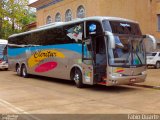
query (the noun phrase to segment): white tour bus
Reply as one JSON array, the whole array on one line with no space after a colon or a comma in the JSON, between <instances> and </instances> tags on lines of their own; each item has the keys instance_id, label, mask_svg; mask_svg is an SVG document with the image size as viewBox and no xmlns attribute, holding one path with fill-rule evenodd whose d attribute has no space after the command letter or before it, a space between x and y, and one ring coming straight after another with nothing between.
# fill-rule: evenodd
<instances>
[{"instance_id":1,"label":"white tour bus","mask_svg":"<svg viewBox=\"0 0 160 120\"><path fill-rule=\"evenodd\" d=\"M53 23L39 28L35 30L13 35L9 37L8 53L9 65L9 69L16 71L18 75L26 77L30 74L38 75L69 80L74 80L78 88L79 87L83 87L84 84L92 85L95 84L107 85L108 86L126 84L136 83L145 81L146 75L146 53L145 44L151 41L154 49L156 47L156 43L155 39L150 39L149 35L142 35L141 31L137 22L130 20L120 18L110 17L87 17L89 18L78 19L68 22Z\"/></svg>"},{"instance_id":2,"label":"white tour bus","mask_svg":"<svg viewBox=\"0 0 160 120\"><path fill-rule=\"evenodd\" d=\"M7 47L8 41L3 39L0 39L0 69L8 70L8 64L7 51Z\"/></svg>"}]
</instances>

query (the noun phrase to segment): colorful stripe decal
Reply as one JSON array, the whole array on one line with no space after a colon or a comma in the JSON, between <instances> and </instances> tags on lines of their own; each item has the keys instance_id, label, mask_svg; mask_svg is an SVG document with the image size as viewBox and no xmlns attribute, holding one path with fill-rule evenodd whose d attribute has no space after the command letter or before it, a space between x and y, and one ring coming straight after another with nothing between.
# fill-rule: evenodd
<instances>
[{"instance_id":1,"label":"colorful stripe decal","mask_svg":"<svg viewBox=\"0 0 160 120\"><path fill-rule=\"evenodd\" d=\"M65 58L65 55L62 53L56 50L39 50L41 51L37 51L28 59L28 63L29 67L33 67L39 63L40 62L46 59L47 58L53 57L60 58Z\"/></svg>"},{"instance_id":2,"label":"colorful stripe decal","mask_svg":"<svg viewBox=\"0 0 160 120\"><path fill-rule=\"evenodd\" d=\"M117 73L124 72L124 68L117 68L113 71Z\"/></svg>"},{"instance_id":3,"label":"colorful stripe decal","mask_svg":"<svg viewBox=\"0 0 160 120\"><path fill-rule=\"evenodd\" d=\"M51 70L52 70L57 67L58 64L55 62L49 62L42 64L35 69L35 72L42 73L43 72L47 72Z\"/></svg>"},{"instance_id":4,"label":"colorful stripe decal","mask_svg":"<svg viewBox=\"0 0 160 120\"><path fill-rule=\"evenodd\" d=\"M78 44L74 43L76 44L65 44L61 45L63 44L59 45L55 45L41 46L30 47L16 48L8 48L8 55L11 57L17 56L28 52L31 51L29 52L37 51L38 49L38 51L42 50L51 49L63 49L68 50L82 54L82 44Z\"/></svg>"}]
</instances>

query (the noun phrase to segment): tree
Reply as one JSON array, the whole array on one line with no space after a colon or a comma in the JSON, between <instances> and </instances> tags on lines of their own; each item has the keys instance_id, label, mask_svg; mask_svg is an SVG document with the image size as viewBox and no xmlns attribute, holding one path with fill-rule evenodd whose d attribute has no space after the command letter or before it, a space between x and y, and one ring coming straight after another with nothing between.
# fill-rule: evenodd
<instances>
[{"instance_id":1,"label":"tree","mask_svg":"<svg viewBox=\"0 0 160 120\"><path fill-rule=\"evenodd\" d=\"M2 6L3 8L3 3L2 2L4 1L0 0L0 38L2 38L2 27L3 15L3 11Z\"/></svg>"},{"instance_id":2,"label":"tree","mask_svg":"<svg viewBox=\"0 0 160 120\"><path fill-rule=\"evenodd\" d=\"M35 17L35 12L33 12L28 6L27 8L28 2L28 0L0 0L0 38L6 38L4 39L8 38L9 35L20 32L24 31L24 29L23 29L25 25L30 23L31 22L35 21L36 15Z\"/></svg>"},{"instance_id":3,"label":"tree","mask_svg":"<svg viewBox=\"0 0 160 120\"><path fill-rule=\"evenodd\" d=\"M20 24L21 22L22 30L25 31L26 30L25 27L27 25L30 23L37 21L36 20L36 16L34 11L30 8L28 8L25 12L26 15L22 17L19 21Z\"/></svg>"}]
</instances>

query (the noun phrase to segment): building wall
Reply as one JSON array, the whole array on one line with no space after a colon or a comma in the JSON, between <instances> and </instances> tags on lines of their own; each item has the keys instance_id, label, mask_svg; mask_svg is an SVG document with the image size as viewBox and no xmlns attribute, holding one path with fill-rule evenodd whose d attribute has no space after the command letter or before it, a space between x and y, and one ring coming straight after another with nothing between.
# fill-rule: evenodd
<instances>
[{"instance_id":1,"label":"building wall","mask_svg":"<svg viewBox=\"0 0 160 120\"><path fill-rule=\"evenodd\" d=\"M46 7L48 8L42 9L37 11L37 18L38 26L40 26L46 24L46 19L49 14L52 18L53 23L55 20L55 16L57 12L61 13L62 21L65 21L65 14L66 10L70 9L72 12L72 16L75 20L76 16L76 12L79 5L83 5L86 9L86 12L87 10L87 0L63 0L65 1L56 4L52 6ZM87 11L86 16L87 16L88 12ZM92 1L96 1L98 0L94 0Z\"/></svg>"},{"instance_id":2,"label":"building wall","mask_svg":"<svg viewBox=\"0 0 160 120\"><path fill-rule=\"evenodd\" d=\"M77 9L79 5L83 5L85 9L86 13L86 17L91 16L112 16L121 17L134 20L140 23L140 25L141 29L144 34L151 34L160 39L160 32L156 31L158 30L157 23L157 14L160 14L160 2L159 2L156 0L62 0L64 1L60 2L48 7L37 11L37 26L40 26L46 24L46 19L49 14L52 18L53 23L54 22L56 13L59 12L61 13L62 21L65 21L65 13L67 9L71 9L73 18L74 18L75 20L76 16Z\"/></svg>"},{"instance_id":3,"label":"building wall","mask_svg":"<svg viewBox=\"0 0 160 120\"><path fill-rule=\"evenodd\" d=\"M152 14L150 13L151 5L149 1L150 0L111 0L105 1L107 0L102 0L101 4L102 8L100 12L102 15L106 15L113 16L121 17L134 20L139 22L141 27L142 32L145 33L149 33L152 31L149 29L151 25L150 23L150 19L151 17L147 15ZM109 3L109 4L106 3L110 2Z\"/></svg>"},{"instance_id":4,"label":"building wall","mask_svg":"<svg viewBox=\"0 0 160 120\"><path fill-rule=\"evenodd\" d=\"M156 0L158 1L154 0L152 4L152 15L151 22L152 20L151 25L152 23L151 27L152 25L152 31L154 36L156 36L156 38L160 39L160 31L158 31L158 20L157 15L160 14L160 1Z\"/></svg>"}]
</instances>

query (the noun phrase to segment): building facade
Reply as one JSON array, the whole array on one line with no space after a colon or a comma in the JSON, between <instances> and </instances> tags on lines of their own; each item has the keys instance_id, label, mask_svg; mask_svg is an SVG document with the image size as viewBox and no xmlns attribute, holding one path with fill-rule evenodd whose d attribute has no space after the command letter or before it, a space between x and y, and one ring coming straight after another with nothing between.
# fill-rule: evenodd
<instances>
[{"instance_id":1,"label":"building facade","mask_svg":"<svg viewBox=\"0 0 160 120\"><path fill-rule=\"evenodd\" d=\"M109 16L120 17L134 20L138 22L139 22L141 29L144 34L150 34L154 35L157 39L160 39L160 0L39 0L29 5L29 6L37 9L37 26L41 26L52 22L69 21L73 19L86 17L93 16Z\"/></svg>"}]
</instances>

